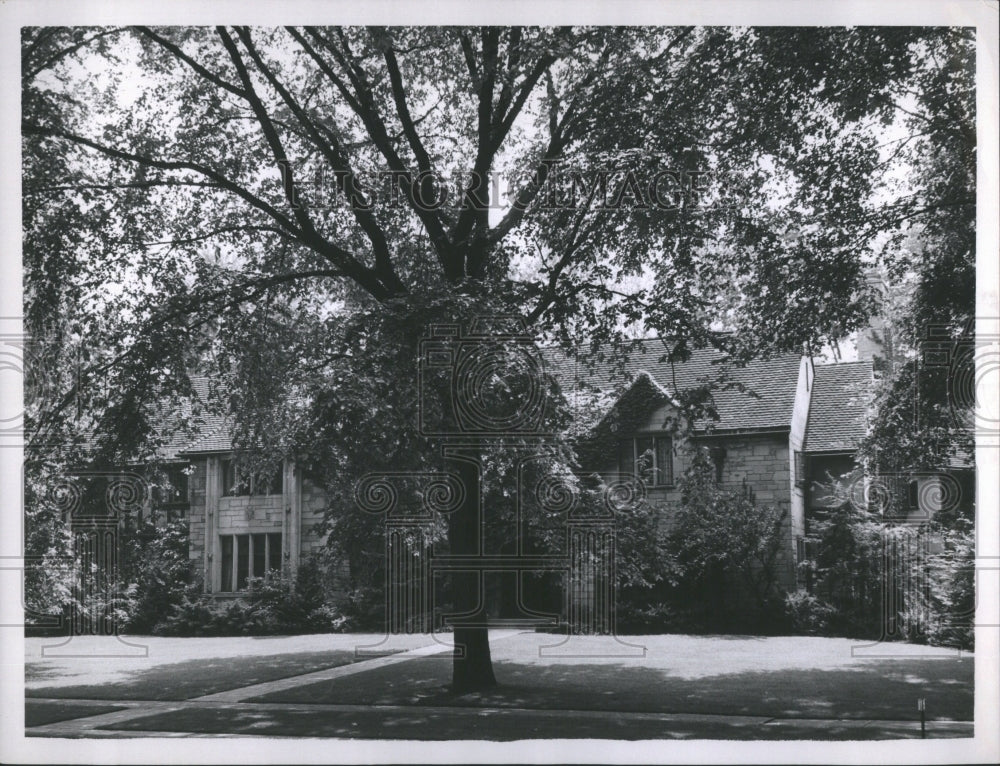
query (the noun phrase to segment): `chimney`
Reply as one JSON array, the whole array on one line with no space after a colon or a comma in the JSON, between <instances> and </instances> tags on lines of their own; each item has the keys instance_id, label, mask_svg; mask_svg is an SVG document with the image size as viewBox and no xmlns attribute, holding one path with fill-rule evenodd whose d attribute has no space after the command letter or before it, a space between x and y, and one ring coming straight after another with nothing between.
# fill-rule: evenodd
<instances>
[{"instance_id":1,"label":"chimney","mask_svg":"<svg viewBox=\"0 0 1000 766\"><path fill-rule=\"evenodd\" d=\"M867 272L866 279L869 289L876 295L876 307L870 320L868 328L858 331L856 341L857 359L873 361L878 367L878 363L887 363L892 358L892 341L891 330L885 318L886 304L888 297L889 288L878 271L872 269Z\"/></svg>"}]
</instances>

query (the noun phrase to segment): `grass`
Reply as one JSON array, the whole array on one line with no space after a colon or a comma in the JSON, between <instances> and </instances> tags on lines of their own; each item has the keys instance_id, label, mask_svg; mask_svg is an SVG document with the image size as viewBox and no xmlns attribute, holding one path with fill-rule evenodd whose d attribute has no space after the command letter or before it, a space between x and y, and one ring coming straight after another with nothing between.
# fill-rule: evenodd
<instances>
[{"instance_id":1,"label":"grass","mask_svg":"<svg viewBox=\"0 0 1000 766\"><path fill-rule=\"evenodd\" d=\"M356 662L355 647L377 643L379 636L337 634L267 638L128 638L136 643L145 642L149 656L127 658L81 657L39 658L45 640L31 639L27 648L25 683L27 697L177 701ZM401 637L395 649L410 648L427 643L426 636ZM95 642L79 641L79 652L85 654Z\"/></svg>"},{"instance_id":2,"label":"grass","mask_svg":"<svg viewBox=\"0 0 1000 766\"><path fill-rule=\"evenodd\" d=\"M931 659L916 654L889 659L853 659L850 652L851 642L844 639L648 636L629 640L647 643L648 657L623 659L597 656L548 659L537 656L539 645L552 642L552 636L526 635L497 643L493 648L494 668L499 685L495 690L457 696L449 690L451 667L448 657L432 657L373 670L348 678L315 683L258 697L253 701L316 704L452 706L765 716L803 718L915 720L917 698L926 698L929 720L972 720L974 664L971 656ZM582 648L596 650L602 643L593 640Z\"/></svg>"},{"instance_id":3,"label":"grass","mask_svg":"<svg viewBox=\"0 0 1000 766\"><path fill-rule=\"evenodd\" d=\"M974 660L972 656L943 651L931 659L928 648L897 643L865 649L869 656L858 657L859 643L846 639L801 637L695 636L644 636L625 639L646 648L646 656L613 656L623 647L610 638L580 637L569 657L542 657L543 649L562 640L557 635L524 633L493 642L492 651L498 688L459 696L450 691L451 661L448 653L369 668L350 676L302 685L254 698L251 704L187 707L108 725L116 731L157 731L396 739L512 739L558 737L630 739L698 737L730 739L878 739L919 736L916 700L926 698L930 736L972 736ZM376 642L377 637L332 635L253 639L151 639L149 657L129 659L29 659L25 665L29 696L68 699L62 714L53 703L35 709L31 715L89 716L96 708L73 709L72 697L103 700L181 700L357 661L353 647ZM397 639L396 650L431 644L430 636L410 636Z\"/></svg>"}]
</instances>

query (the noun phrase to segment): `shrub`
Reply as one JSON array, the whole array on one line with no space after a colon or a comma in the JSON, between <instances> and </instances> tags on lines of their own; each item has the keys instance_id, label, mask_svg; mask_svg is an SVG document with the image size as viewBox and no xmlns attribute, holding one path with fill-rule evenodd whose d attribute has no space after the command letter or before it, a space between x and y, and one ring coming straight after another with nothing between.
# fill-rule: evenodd
<instances>
[{"instance_id":1,"label":"shrub","mask_svg":"<svg viewBox=\"0 0 1000 766\"><path fill-rule=\"evenodd\" d=\"M295 634L343 631L349 622L336 608L326 602L321 584L321 568L312 557L303 561L294 578L272 571L264 578L252 578L246 597L223 601L206 594L187 593L168 615L156 624L154 632L159 635L182 636L225 636Z\"/></svg>"},{"instance_id":2,"label":"shrub","mask_svg":"<svg viewBox=\"0 0 1000 766\"><path fill-rule=\"evenodd\" d=\"M831 496L841 498L841 503L813 519L809 536L814 555L804 565L812 583L811 589L820 603L827 605L825 634L888 640L906 640L973 649L974 572L974 534L971 520L961 517L947 519L947 525L932 520L918 525L899 523L849 501L843 480L832 480ZM791 616L797 607L789 606Z\"/></svg>"},{"instance_id":3,"label":"shrub","mask_svg":"<svg viewBox=\"0 0 1000 766\"><path fill-rule=\"evenodd\" d=\"M149 632L175 607L181 604L193 581L194 569L189 557L189 536L187 523L179 519L159 528L148 522L123 538L123 570L119 579L128 584L123 588L118 615L120 628L133 633Z\"/></svg>"},{"instance_id":4,"label":"shrub","mask_svg":"<svg viewBox=\"0 0 1000 766\"><path fill-rule=\"evenodd\" d=\"M617 610L617 633L621 635L632 635L703 632L706 626L702 614L696 609L667 601L655 601L647 603L637 603L632 599L623 599Z\"/></svg>"},{"instance_id":5,"label":"shrub","mask_svg":"<svg viewBox=\"0 0 1000 766\"><path fill-rule=\"evenodd\" d=\"M777 580L777 559L782 540L781 529L785 511L777 507L758 504L752 490L745 482L740 490L728 490L716 484L712 463L705 449L695 449L690 467L680 481L682 501L667 541L667 550L674 588L672 599L677 604L701 603L701 621L705 629L773 632L783 612L782 597Z\"/></svg>"},{"instance_id":6,"label":"shrub","mask_svg":"<svg viewBox=\"0 0 1000 766\"><path fill-rule=\"evenodd\" d=\"M789 630L795 634L814 635L830 635L831 626L836 622L837 611L834 607L811 594L801 591L786 594L784 607L786 624Z\"/></svg>"},{"instance_id":7,"label":"shrub","mask_svg":"<svg viewBox=\"0 0 1000 766\"><path fill-rule=\"evenodd\" d=\"M926 640L930 643L973 651L974 647L974 614L976 602L975 591L975 538L971 521L961 520L955 523L955 528L941 532L940 537L941 550L931 556L928 569L929 585L927 593L927 604L924 614L926 621Z\"/></svg>"},{"instance_id":8,"label":"shrub","mask_svg":"<svg viewBox=\"0 0 1000 766\"><path fill-rule=\"evenodd\" d=\"M886 527L878 516L847 501L818 515L811 520L809 540L814 554L805 565L809 571L814 593L832 609L828 624L828 634L846 635L876 639L882 636L883 566Z\"/></svg>"}]
</instances>

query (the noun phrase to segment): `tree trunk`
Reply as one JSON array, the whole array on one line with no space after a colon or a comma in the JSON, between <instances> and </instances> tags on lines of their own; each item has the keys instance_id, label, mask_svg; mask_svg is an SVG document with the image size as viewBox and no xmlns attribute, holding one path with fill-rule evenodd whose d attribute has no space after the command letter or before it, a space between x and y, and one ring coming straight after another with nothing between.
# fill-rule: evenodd
<instances>
[{"instance_id":1,"label":"tree trunk","mask_svg":"<svg viewBox=\"0 0 1000 766\"><path fill-rule=\"evenodd\" d=\"M455 611L462 614L454 628L453 684L454 691L465 692L493 687L497 684L493 671L488 635L484 580L479 573L455 571L451 573L452 593ZM451 555L481 556L481 515L480 470L478 455L470 454L455 464L465 492L464 502L451 516L448 527L449 546Z\"/></svg>"}]
</instances>

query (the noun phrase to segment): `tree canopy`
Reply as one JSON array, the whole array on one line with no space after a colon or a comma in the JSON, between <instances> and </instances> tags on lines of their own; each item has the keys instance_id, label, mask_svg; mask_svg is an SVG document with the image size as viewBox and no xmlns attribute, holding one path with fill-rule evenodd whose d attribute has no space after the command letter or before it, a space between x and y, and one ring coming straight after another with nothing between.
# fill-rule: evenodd
<instances>
[{"instance_id":1,"label":"tree canopy","mask_svg":"<svg viewBox=\"0 0 1000 766\"><path fill-rule=\"evenodd\" d=\"M70 414L84 413L84 429L108 462L134 455L156 430L165 401L186 395L192 372L223 373L245 441L284 439L321 461L346 450L423 461L411 418L414 347L427 323L516 314L542 340L626 350L631 337L657 335L675 359L695 347L717 346L740 358L824 346L863 324L872 306L864 272L881 261L907 271L906 236L922 238L928 313L939 271L967 281L974 258L973 31L938 28L499 28L47 28L22 31L25 323L55 359L79 358L78 373L39 393L29 412L38 444L61 440Z\"/></svg>"},{"instance_id":2,"label":"tree canopy","mask_svg":"<svg viewBox=\"0 0 1000 766\"><path fill-rule=\"evenodd\" d=\"M867 308L863 272L891 222L921 225L928 238L969 238L972 33L956 29L492 28L26 29L23 36L26 314L39 335L66 335L118 392L162 388L212 344L275 313L330 339L342 305L409 305L427 295L482 294L563 340L609 341L637 331L671 339L680 349L719 342L712 329L738 330L732 344L751 353L821 345L863 322ZM948 248L948 258L968 258L969 242ZM909 189L892 194L902 172ZM964 172L941 173L942 162ZM119 410L107 422L126 422Z\"/></svg>"}]
</instances>

